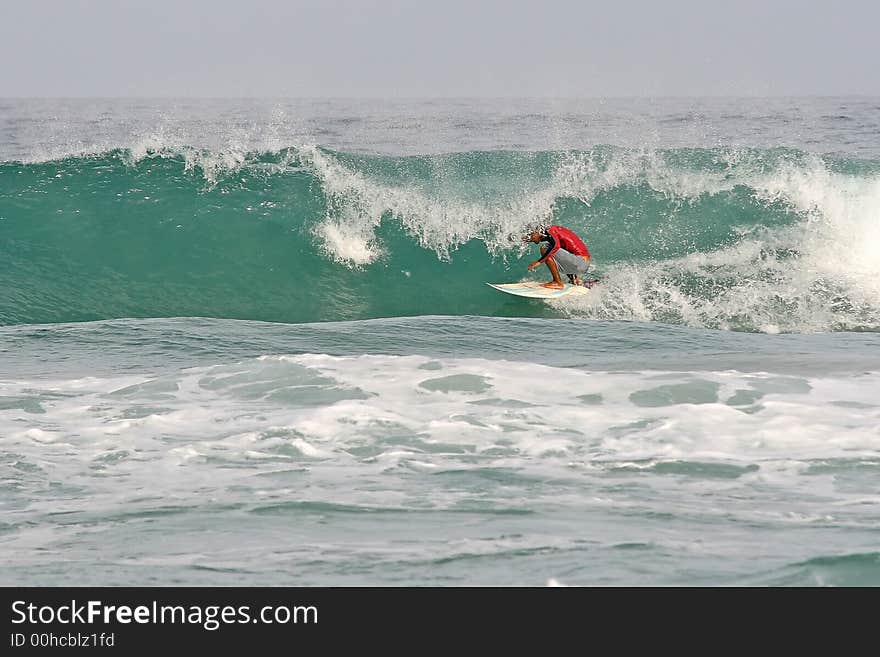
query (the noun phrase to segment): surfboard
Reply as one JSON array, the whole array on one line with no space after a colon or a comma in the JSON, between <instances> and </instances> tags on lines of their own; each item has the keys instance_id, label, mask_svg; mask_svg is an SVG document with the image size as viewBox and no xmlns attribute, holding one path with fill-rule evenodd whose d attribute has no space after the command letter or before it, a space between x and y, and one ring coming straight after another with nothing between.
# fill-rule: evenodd
<instances>
[{"instance_id":1,"label":"surfboard","mask_svg":"<svg viewBox=\"0 0 880 657\"><path fill-rule=\"evenodd\" d=\"M524 297L538 299L554 299L569 295L583 295L589 293L589 288L578 285L565 284L562 289L555 289L543 287L541 282L534 281L528 281L524 282L498 284L486 283L495 289L508 294Z\"/></svg>"}]
</instances>

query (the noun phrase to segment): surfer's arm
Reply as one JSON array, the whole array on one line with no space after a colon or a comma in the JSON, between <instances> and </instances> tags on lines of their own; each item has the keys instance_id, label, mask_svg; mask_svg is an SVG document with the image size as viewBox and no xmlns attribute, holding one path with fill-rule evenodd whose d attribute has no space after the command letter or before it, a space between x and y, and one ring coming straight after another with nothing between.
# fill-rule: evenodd
<instances>
[{"instance_id":1,"label":"surfer's arm","mask_svg":"<svg viewBox=\"0 0 880 657\"><path fill-rule=\"evenodd\" d=\"M559 242L551 235L549 235L548 246L546 250L543 254L541 258L533 264L536 266L542 264L557 251L560 247Z\"/></svg>"}]
</instances>

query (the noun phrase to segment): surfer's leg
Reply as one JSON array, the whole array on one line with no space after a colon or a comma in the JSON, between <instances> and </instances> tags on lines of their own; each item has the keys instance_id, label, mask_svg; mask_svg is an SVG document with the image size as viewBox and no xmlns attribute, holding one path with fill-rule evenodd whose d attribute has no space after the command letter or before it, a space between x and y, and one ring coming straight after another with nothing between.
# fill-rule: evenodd
<instances>
[{"instance_id":1,"label":"surfer's leg","mask_svg":"<svg viewBox=\"0 0 880 657\"><path fill-rule=\"evenodd\" d=\"M576 273L569 275L573 277L573 284L585 286L585 282L580 276L580 274L585 274L589 269L591 260L585 256L579 256L579 258L582 258L584 262L582 266L578 261L578 267Z\"/></svg>"},{"instance_id":2,"label":"surfer's leg","mask_svg":"<svg viewBox=\"0 0 880 657\"><path fill-rule=\"evenodd\" d=\"M550 257L545 262L553 277L553 281L541 285L545 287L553 289L562 289L564 286L559 274L557 264L554 258ZM547 253L547 246L543 245L540 248L542 257Z\"/></svg>"},{"instance_id":3,"label":"surfer's leg","mask_svg":"<svg viewBox=\"0 0 880 657\"><path fill-rule=\"evenodd\" d=\"M557 265L555 260L551 255L545 262L553 277L553 281L541 285L545 287L553 289L563 289L564 284L560 277Z\"/></svg>"}]
</instances>

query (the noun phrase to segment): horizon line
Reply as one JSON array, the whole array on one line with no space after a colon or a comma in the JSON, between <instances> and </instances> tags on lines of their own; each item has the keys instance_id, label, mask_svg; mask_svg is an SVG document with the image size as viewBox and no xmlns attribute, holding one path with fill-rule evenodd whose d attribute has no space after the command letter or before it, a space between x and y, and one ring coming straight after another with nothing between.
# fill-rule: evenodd
<instances>
[{"instance_id":1,"label":"horizon line","mask_svg":"<svg viewBox=\"0 0 880 657\"><path fill-rule=\"evenodd\" d=\"M317 100L321 101L336 100L363 100L393 102L398 101L430 101L481 100L486 101L543 100L547 101L620 100L708 99L825 99L844 98L875 99L880 98L880 94L846 93L837 94L774 94L770 95L750 94L714 94L696 95L690 94L579 96L575 95L549 96L512 95L484 96L451 95L447 96L418 96L326 95L280 96L266 95L232 95L228 96L216 95L81 95L0 95L0 100L277 100Z\"/></svg>"}]
</instances>

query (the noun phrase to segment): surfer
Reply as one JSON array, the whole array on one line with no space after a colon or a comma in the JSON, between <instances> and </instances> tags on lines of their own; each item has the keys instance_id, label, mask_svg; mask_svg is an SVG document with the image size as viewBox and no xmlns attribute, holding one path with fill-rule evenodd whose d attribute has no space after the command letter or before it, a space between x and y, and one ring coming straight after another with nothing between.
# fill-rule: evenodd
<instances>
[{"instance_id":1,"label":"surfer","mask_svg":"<svg viewBox=\"0 0 880 657\"><path fill-rule=\"evenodd\" d=\"M552 225L548 227L540 226L523 237L523 241L535 243L548 242L541 246L541 258L527 265L529 272L545 263L553 276L553 281L541 285L551 289L561 289L565 287L560 274L566 274L573 285L586 285L580 276L585 274L591 262L591 257L589 251L581 239L572 231L562 226Z\"/></svg>"}]
</instances>

